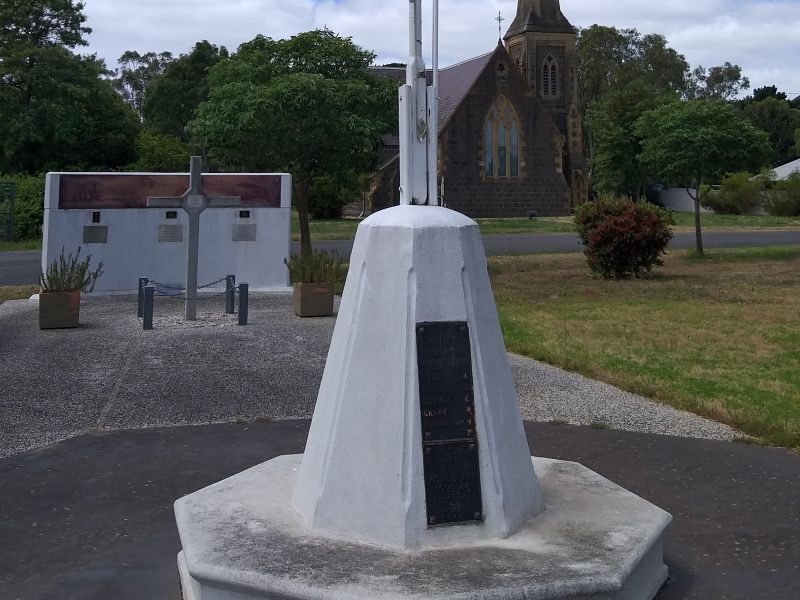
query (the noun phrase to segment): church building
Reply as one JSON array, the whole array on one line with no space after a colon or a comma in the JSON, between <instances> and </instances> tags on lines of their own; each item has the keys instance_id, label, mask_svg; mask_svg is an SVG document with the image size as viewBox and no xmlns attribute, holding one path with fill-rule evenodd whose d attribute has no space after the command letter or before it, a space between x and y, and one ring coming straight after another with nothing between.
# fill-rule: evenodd
<instances>
[{"instance_id":1,"label":"church building","mask_svg":"<svg viewBox=\"0 0 800 600\"><path fill-rule=\"evenodd\" d=\"M517 14L501 43L493 51L440 70L439 135L439 176L442 183L444 205L472 217L525 217L534 212L540 216L568 215L572 207L585 201L588 195L586 165L583 153L581 116L578 97L576 31L561 12L559 0L519 0ZM371 211L375 211L399 204L399 143L396 137L385 140L381 165L375 176L370 194ZM405 68L377 67L372 72L405 82Z\"/></svg>"}]
</instances>

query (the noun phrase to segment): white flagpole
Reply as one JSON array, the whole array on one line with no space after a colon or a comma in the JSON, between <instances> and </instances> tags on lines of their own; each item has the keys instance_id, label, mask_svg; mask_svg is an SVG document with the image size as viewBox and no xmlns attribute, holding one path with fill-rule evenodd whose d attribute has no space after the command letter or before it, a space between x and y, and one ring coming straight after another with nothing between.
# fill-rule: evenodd
<instances>
[{"instance_id":1,"label":"white flagpole","mask_svg":"<svg viewBox=\"0 0 800 600\"><path fill-rule=\"evenodd\" d=\"M435 206L440 204L438 196L438 103L439 81L439 0L433 0L432 39L432 68L433 76L432 85L428 91L428 150L427 154L428 162L427 172L428 194L428 204Z\"/></svg>"}]
</instances>

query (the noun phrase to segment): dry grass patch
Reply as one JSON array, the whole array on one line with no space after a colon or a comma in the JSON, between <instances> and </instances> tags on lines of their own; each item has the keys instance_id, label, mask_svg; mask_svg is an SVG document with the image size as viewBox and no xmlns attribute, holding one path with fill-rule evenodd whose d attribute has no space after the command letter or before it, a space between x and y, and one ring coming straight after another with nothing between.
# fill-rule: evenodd
<instances>
[{"instance_id":1,"label":"dry grass patch","mask_svg":"<svg viewBox=\"0 0 800 600\"><path fill-rule=\"evenodd\" d=\"M771 444L800 447L800 247L772 249L750 249L713 252L708 259L693 259L684 254L672 254L652 278L632 281L606 281L592 278L581 255L503 257L490 259L490 270L508 349L732 425Z\"/></svg>"},{"instance_id":2,"label":"dry grass patch","mask_svg":"<svg viewBox=\"0 0 800 600\"><path fill-rule=\"evenodd\" d=\"M29 298L33 295L39 293L39 286L0 286L0 304L8 300L25 299Z\"/></svg>"}]
</instances>

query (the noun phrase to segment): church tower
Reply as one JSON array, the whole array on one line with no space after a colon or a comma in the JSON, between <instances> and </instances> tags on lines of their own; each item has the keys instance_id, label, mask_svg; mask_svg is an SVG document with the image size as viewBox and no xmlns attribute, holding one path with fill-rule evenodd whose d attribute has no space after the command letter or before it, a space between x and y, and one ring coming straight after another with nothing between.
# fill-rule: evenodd
<instances>
[{"instance_id":1,"label":"church tower","mask_svg":"<svg viewBox=\"0 0 800 600\"><path fill-rule=\"evenodd\" d=\"M510 56L527 80L562 134L562 170L571 190L571 202L573 207L587 200L588 191L586 161L583 154L582 117L580 108L577 67L577 34L575 29L561 12L559 0L518 0L517 14L504 38Z\"/></svg>"}]
</instances>

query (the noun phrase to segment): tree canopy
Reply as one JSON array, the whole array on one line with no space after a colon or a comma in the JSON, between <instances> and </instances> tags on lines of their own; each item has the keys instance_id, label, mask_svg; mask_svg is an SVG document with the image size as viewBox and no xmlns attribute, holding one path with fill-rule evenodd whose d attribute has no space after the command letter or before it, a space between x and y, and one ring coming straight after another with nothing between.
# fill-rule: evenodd
<instances>
[{"instance_id":1,"label":"tree canopy","mask_svg":"<svg viewBox=\"0 0 800 600\"><path fill-rule=\"evenodd\" d=\"M610 94L620 91L632 82L637 81L661 93L679 94L684 92L689 71L689 65L684 56L668 46L666 38L658 34L643 35L635 29L621 29L598 25L593 25L580 31L577 44L579 59L579 78L584 109L590 108Z\"/></svg>"},{"instance_id":2,"label":"tree canopy","mask_svg":"<svg viewBox=\"0 0 800 600\"><path fill-rule=\"evenodd\" d=\"M118 168L132 160L136 129L135 116L104 78L108 73L103 62L93 56L78 56L71 49L86 43L84 36L91 31L84 24L83 4L65 0L32 0L27 2L13 2L0 5L0 151L0 172L37 172L47 169L84 168L93 167Z\"/></svg>"},{"instance_id":3,"label":"tree canopy","mask_svg":"<svg viewBox=\"0 0 800 600\"><path fill-rule=\"evenodd\" d=\"M795 136L800 127L800 110L791 107L790 103L776 95L766 97L762 100L745 104L742 109L744 116L754 125L768 134L772 150L770 160L770 166L779 166L799 157Z\"/></svg>"},{"instance_id":4,"label":"tree canopy","mask_svg":"<svg viewBox=\"0 0 800 600\"><path fill-rule=\"evenodd\" d=\"M208 76L214 66L228 58L228 52L225 47L219 47L204 40L196 44L191 51L168 63L161 74L153 76L146 89L142 103L142 113L145 126L156 132L173 136L187 140L186 127L200 104L208 99L209 87Z\"/></svg>"},{"instance_id":5,"label":"tree canopy","mask_svg":"<svg viewBox=\"0 0 800 600\"><path fill-rule=\"evenodd\" d=\"M136 51L126 51L118 60L119 68L114 71L114 77L112 81L116 90L122 97L134 110L141 119L143 118L142 107L146 90L151 80L164 72L168 64L172 62L173 58L170 52L155 53L149 52L142 54Z\"/></svg>"},{"instance_id":6,"label":"tree canopy","mask_svg":"<svg viewBox=\"0 0 800 600\"><path fill-rule=\"evenodd\" d=\"M642 149L640 160L658 176L671 183L687 187L695 202L698 252L703 252L699 215L700 203L705 183L712 179L717 179L728 172L748 170L760 170L768 160L770 148L767 134L752 125L740 115L734 106L721 100L695 100L667 104L646 113L637 120L635 130L641 141Z\"/></svg>"},{"instance_id":7,"label":"tree canopy","mask_svg":"<svg viewBox=\"0 0 800 600\"><path fill-rule=\"evenodd\" d=\"M295 198L300 219L303 253L311 253L307 206L309 186L315 177L336 175L344 171L366 172L374 166L381 136L393 129L396 119L397 86L395 82L373 76L367 70L374 59L373 54L358 47L348 38L342 38L327 30L315 30L283 41L260 36L242 45L234 56L211 70L209 100L201 105L188 129L194 139L207 149L209 157L225 168L267 171L281 170L292 173L295 181Z\"/></svg>"}]
</instances>

